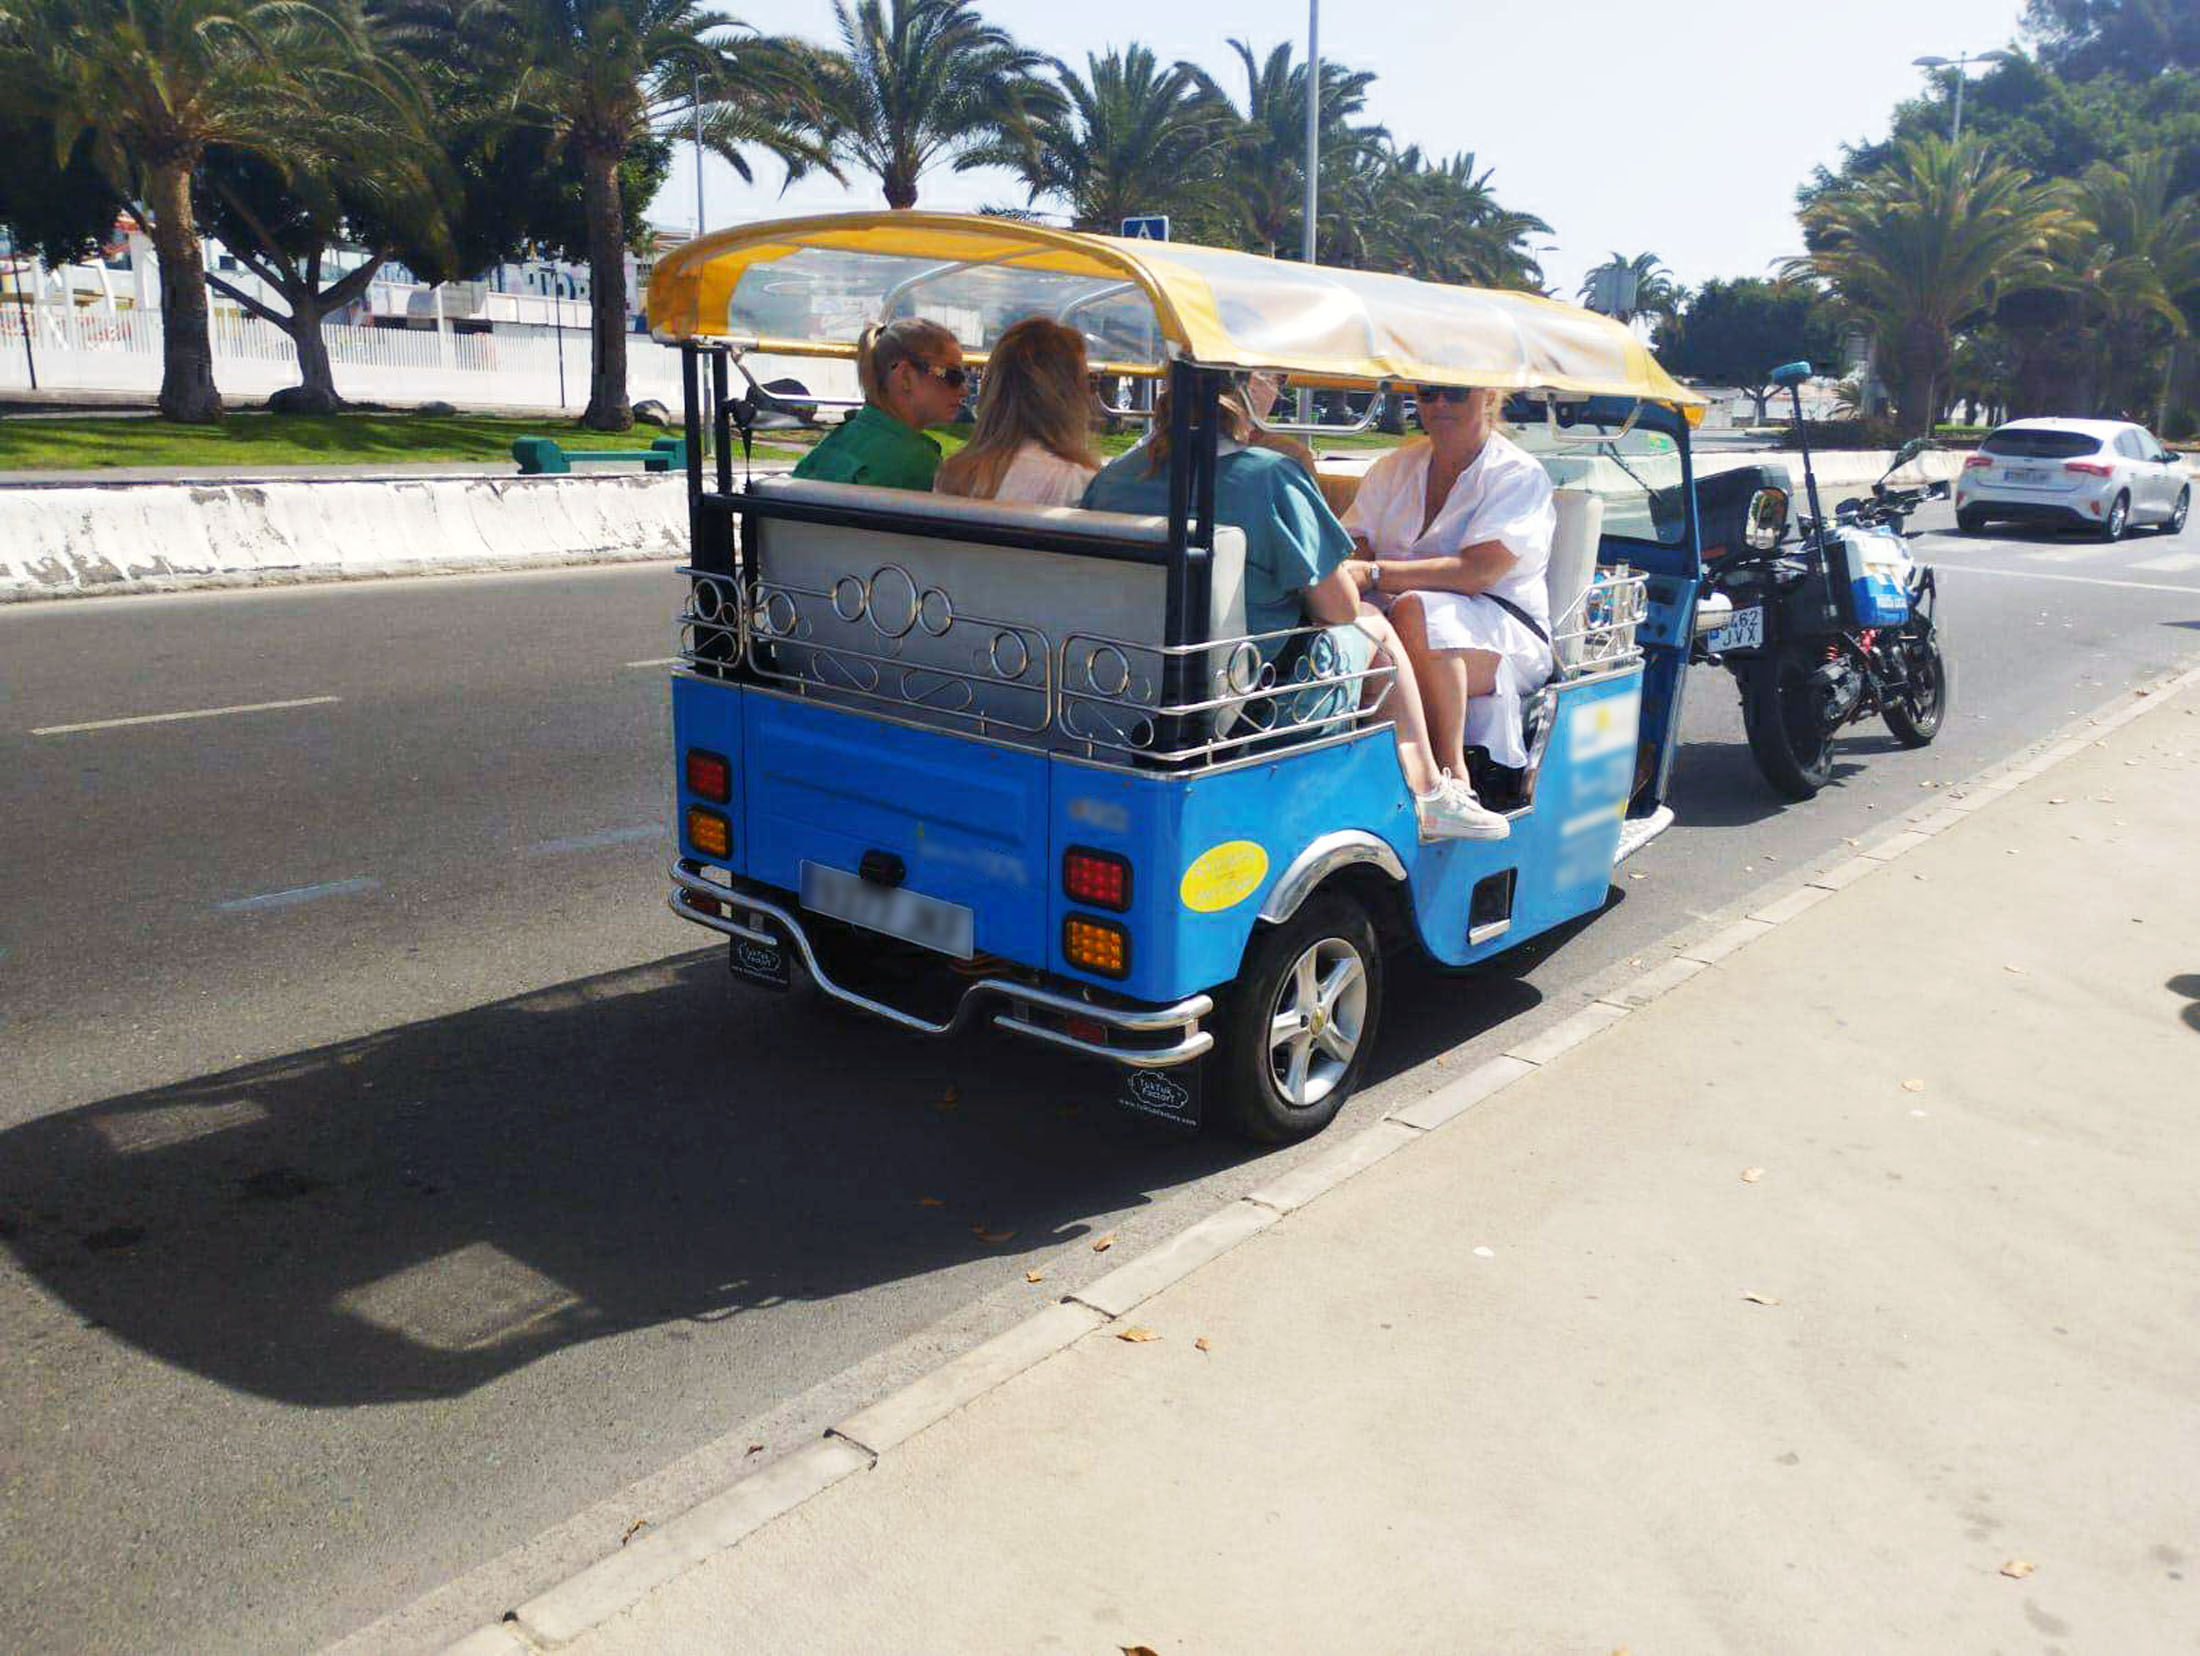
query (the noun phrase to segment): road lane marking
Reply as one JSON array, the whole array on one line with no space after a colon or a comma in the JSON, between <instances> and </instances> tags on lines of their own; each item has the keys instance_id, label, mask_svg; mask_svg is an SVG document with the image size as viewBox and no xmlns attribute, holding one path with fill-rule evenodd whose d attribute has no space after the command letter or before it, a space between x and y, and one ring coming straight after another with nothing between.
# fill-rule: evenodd
<instances>
[{"instance_id":1,"label":"road lane marking","mask_svg":"<svg viewBox=\"0 0 2200 1656\"><path fill-rule=\"evenodd\" d=\"M49 736L168 722L183 721L338 703L342 698L332 695L110 719L34 728L29 733L34 736Z\"/></svg>"},{"instance_id":2,"label":"road lane marking","mask_svg":"<svg viewBox=\"0 0 2200 1656\"><path fill-rule=\"evenodd\" d=\"M249 912L288 907L334 897L364 894L381 889L381 881L366 877L353 877L344 880L273 892L219 902L214 905L216 912Z\"/></svg>"},{"instance_id":3,"label":"road lane marking","mask_svg":"<svg viewBox=\"0 0 2200 1656\"><path fill-rule=\"evenodd\" d=\"M1935 562L1933 568L1950 572L2032 580L2171 593L2200 598L2200 585L2140 582L2099 577L2079 576L2023 569L1973 566L1966 564Z\"/></svg>"},{"instance_id":4,"label":"road lane marking","mask_svg":"<svg viewBox=\"0 0 2200 1656\"><path fill-rule=\"evenodd\" d=\"M629 669L645 669L680 664L684 661L684 657L676 656L668 658L655 658L628 662L623 665Z\"/></svg>"},{"instance_id":5,"label":"road lane marking","mask_svg":"<svg viewBox=\"0 0 2200 1656\"><path fill-rule=\"evenodd\" d=\"M2166 573L2182 573L2200 569L2200 553L2173 553L2135 562L2130 566L2135 569Z\"/></svg>"},{"instance_id":6,"label":"road lane marking","mask_svg":"<svg viewBox=\"0 0 2200 1656\"><path fill-rule=\"evenodd\" d=\"M2021 555L2031 562L2060 564L2085 562L2110 555L2116 549L2112 543L2025 551Z\"/></svg>"},{"instance_id":7,"label":"road lane marking","mask_svg":"<svg viewBox=\"0 0 2200 1656\"><path fill-rule=\"evenodd\" d=\"M549 855L606 848L635 843L654 838L670 839L672 830L665 824L655 823L539 842L525 848L525 855Z\"/></svg>"}]
</instances>

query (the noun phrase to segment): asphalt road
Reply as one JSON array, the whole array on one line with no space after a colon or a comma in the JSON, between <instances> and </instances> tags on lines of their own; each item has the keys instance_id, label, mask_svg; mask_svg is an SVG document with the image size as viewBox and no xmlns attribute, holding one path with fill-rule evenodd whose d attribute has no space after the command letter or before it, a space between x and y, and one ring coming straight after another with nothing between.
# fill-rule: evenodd
<instances>
[{"instance_id":1,"label":"asphalt road","mask_svg":"<svg viewBox=\"0 0 2200 1656\"><path fill-rule=\"evenodd\" d=\"M380 1621L353 1648L423 1648L470 1628L728 1474L805 1440L840 1413L1106 1267L1088 1241L1113 1231L1132 1252L1307 1154L1176 1139L1105 1106L1093 1075L1001 1037L929 1045L749 991L662 906L668 748L663 678L677 579L632 568L16 607L0 614L0 1396L0 1623L14 1652L304 1650ZM1957 538L1935 507L1916 548L1939 565L1960 697L1940 744L1917 753L1859 734L1834 785L1807 807L1783 807L1750 767L1730 682L1708 670L1693 680L1675 799L1681 824L1633 862L1602 917L1466 978L1401 977L1362 1120L1570 1009L1654 940L1793 875L1959 778L2200 649L2200 533L2112 546ZM208 718L106 722L247 706Z\"/></svg>"}]
</instances>

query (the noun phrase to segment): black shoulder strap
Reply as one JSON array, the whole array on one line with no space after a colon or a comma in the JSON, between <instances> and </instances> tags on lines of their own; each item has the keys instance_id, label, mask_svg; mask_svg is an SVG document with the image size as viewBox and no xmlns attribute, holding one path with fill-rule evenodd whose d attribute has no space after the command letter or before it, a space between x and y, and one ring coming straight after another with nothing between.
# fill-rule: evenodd
<instances>
[{"instance_id":1,"label":"black shoulder strap","mask_svg":"<svg viewBox=\"0 0 2200 1656\"><path fill-rule=\"evenodd\" d=\"M1546 627L1520 606L1509 600L1492 592L1485 592L1480 595L1492 601L1524 624L1548 647L1552 647L1552 638Z\"/></svg>"}]
</instances>

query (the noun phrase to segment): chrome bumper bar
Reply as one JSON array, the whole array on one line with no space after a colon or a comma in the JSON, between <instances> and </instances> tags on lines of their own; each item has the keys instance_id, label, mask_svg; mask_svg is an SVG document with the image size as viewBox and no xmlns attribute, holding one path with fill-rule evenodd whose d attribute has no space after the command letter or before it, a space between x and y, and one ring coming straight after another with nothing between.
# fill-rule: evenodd
<instances>
[{"instance_id":1,"label":"chrome bumper bar","mask_svg":"<svg viewBox=\"0 0 2200 1656\"><path fill-rule=\"evenodd\" d=\"M778 946L783 940L761 927L697 907L694 898L775 921L800 953L806 971L821 992L911 1032L937 1037L962 1029L990 1000L1006 1000L1008 1006L991 1014L992 1025L1071 1051L1137 1069L1162 1069L1191 1061L1213 1048L1213 1036L1200 1028L1199 1020L1215 1010L1211 997L1201 992L1168 1006L1134 1009L1111 1007L1007 979L983 978L969 985L948 1020L937 1023L903 1011L835 982L825 973L798 917L777 902L709 881L699 864L683 858L671 865L674 888L667 901L675 915L733 938ZM1124 1047L1090 1041L1032 1019L1034 1011L1091 1020L1126 1036L1176 1036L1167 1045Z\"/></svg>"}]
</instances>

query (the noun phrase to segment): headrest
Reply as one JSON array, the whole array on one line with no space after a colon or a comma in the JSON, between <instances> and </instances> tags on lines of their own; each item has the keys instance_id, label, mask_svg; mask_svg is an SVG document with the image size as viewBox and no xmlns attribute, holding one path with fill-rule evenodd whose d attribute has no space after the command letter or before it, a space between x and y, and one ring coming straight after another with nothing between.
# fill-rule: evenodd
<instances>
[{"instance_id":1,"label":"headrest","mask_svg":"<svg viewBox=\"0 0 2200 1656\"><path fill-rule=\"evenodd\" d=\"M1045 530L1165 544L1169 535L1166 516L1087 511L1076 507L1006 503L913 490L776 476L755 479L751 487L759 494L832 505L898 513L953 522L981 522L1001 527Z\"/></svg>"}]
</instances>

